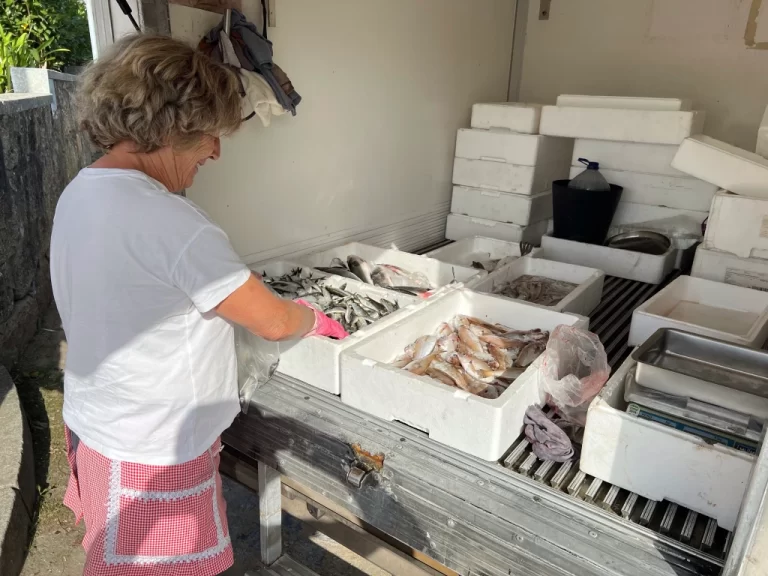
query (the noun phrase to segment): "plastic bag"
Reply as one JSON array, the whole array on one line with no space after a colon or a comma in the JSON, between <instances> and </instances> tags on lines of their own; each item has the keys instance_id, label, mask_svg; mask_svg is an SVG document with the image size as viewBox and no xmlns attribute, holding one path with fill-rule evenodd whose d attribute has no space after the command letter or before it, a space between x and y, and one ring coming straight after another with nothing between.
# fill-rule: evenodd
<instances>
[{"instance_id":1,"label":"plastic bag","mask_svg":"<svg viewBox=\"0 0 768 576\"><path fill-rule=\"evenodd\" d=\"M235 349L237 360L239 394L242 413L247 413L251 398L256 390L271 378L277 369L279 362L279 343L268 341L239 326L235 326Z\"/></svg>"},{"instance_id":2,"label":"plastic bag","mask_svg":"<svg viewBox=\"0 0 768 576\"><path fill-rule=\"evenodd\" d=\"M388 264L379 264L374 267L374 272L378 267L385 270L389 279L394 287L410 287L427 289L431 289L431 283L424 273L407 271L397 266Z\"/></svg>"},{"instance_id":3,"label":"plastic bag","mask_svg":"<svg viewBox=\"0 0 768 576\"><path fill-rule=\"evenodd\" d=\"M559 414L567 421L580 425L585 425L587 410L591 401L601 390L610 376L610 369L604 348L598 337L593 333L569 326L559 325L551 334L538 371L539 381L539 389L548 395L547 403L554 406Z\"/></svg>"}]
</instances>

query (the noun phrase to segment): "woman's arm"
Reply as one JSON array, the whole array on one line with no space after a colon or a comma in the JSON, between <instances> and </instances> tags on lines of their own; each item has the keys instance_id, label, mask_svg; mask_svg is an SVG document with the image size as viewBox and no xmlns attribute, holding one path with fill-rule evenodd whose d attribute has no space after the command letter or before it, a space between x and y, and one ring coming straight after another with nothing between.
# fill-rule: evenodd
<instances>
[{"instance_id":1,"label":"woman's arm","mask_svg":"<svg viewBox=\"0 0 768 576\"><path fill-rule=\"evenodd\" d=\"M298 339L309 333L315 325L315 313L311 308L277 297L255 276L251 275L250 279L216 307L216 312L221 316L248 329L253 333L269 341L277 341Z\"/></svg>"}]
</instances>

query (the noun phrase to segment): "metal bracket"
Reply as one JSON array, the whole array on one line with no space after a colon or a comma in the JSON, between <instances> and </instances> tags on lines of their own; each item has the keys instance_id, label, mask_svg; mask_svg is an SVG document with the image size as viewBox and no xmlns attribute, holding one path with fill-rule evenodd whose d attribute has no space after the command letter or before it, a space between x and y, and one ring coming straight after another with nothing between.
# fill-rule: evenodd
<instances>
[{"instance_id":1,"label":"metal bracket","mask_svg":"<svg viewBox=\"0 0 768 576\"><path fill-rule=\"evenodd\" d=\"M551 8L551 0L540 0L539 15L539 20L549 20Z\"/></svg>"},{"instance_id":2,"label":"metal bracket","mask_svg":"<svg viewBox=\"0 0 768 576\"><path fill-rule=\"evenodd\" d=\"M347 483L356 488L360 488L361 487L366 476L367 472L361 468L357 466L352 466L349 471L346 479Z\"/></svg>"}]
</instances>

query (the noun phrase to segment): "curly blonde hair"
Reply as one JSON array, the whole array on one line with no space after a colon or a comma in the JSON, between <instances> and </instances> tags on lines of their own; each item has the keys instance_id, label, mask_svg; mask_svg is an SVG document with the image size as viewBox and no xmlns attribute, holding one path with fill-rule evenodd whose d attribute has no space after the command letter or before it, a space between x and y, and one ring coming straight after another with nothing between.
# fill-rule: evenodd
<instances>
[{"instance_id":1,"label":"curly blonde hair","mask_svg":"<svg viewBox=\"0 0 768 576\"><path fill-rule=\"evenodd\" d=\"M82 75L78 95L79 124L97 147L106 150L121 142L131 141L139 152L152 152L168 144L181 149L191 147L203 134L219 136L233 133L241 123L240 83L234 72L184 43L165 36L149 35L135 35L120 39L108 54L93 62Z\"/></svg>"}]
</instances>

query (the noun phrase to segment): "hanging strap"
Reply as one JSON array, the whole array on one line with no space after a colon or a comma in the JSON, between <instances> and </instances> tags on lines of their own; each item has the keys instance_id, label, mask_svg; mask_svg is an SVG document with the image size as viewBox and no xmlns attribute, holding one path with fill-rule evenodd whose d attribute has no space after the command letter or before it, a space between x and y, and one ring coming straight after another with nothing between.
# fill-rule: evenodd
<instances>
[{"instance_id":1,"label":"hanging strap","mask_svg":"<svg viewBox=\"0 0 768 576\"><path fill-rule=\"evenodd\" d=\"M268 41L268 17L267 0L261 0L262 11L263 23L263 37Z\"/></svg>"}]
</instances>

